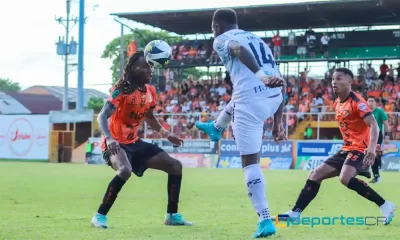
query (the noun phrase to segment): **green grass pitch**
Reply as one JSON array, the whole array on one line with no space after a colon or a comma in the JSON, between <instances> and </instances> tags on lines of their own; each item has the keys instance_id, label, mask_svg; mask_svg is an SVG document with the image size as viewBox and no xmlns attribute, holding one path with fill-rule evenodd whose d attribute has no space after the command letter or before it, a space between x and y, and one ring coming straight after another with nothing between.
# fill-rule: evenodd
<instances>
[{"instance_id":1,"label":"green grass pitch","mask_svg":"<svg viewBox=\"0 0 400 240\"><path fill-rule=\"evenodd\" d=\"M231 240L250 239L256 228L257 217L247 196L243 174L240 169L185 169L181 194L180 212L189 220L197 224L192 227L168 227L163 225L163 220L166 210L166 174L148 169L143 178L132 177L122 190L113 208L109 214L109 230L95 229L90 226L90 219L96 211L107 185L115 173L107 166L61 164L0 162L0 239L39 240L71 239L75 240L106 239L143 239L166 240L174 239L195 240L227 239ZM277 229L277 234L269 239L289 240L306 239L318 240L357 239L369 240L400 239L400 228L399 218L395 218L390 226L319 226L315 227L301 226ZM337 178L324 182L318 195L302 216L377 216L381 213L376 205L362 198L339 183ZM270 210L274 214L288 210L294 202L308 175L306 171L293 171L264 171L267 183L267 192ZM386 198L397 203L400 195L398 188L400 173L383 173L382 182L372 187Z\"/></svg>"}]
</instances>

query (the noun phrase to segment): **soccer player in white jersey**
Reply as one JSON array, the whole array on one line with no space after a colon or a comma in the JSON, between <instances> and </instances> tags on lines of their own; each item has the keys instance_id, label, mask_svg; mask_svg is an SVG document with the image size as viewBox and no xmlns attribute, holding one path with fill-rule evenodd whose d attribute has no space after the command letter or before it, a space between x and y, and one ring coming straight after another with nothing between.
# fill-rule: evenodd
<instances>
[{"instance_id":1,"label":"soccer player in white jersey","mask_svg":"<svg viewBox=\"0 0 400 240\"><path fill-rule=\"evenodd\" d=\"M284 104L283 97L285 93L285 81L279 77L279 71L271 52L267 45L257 36L251 33L238 29L236 12L231 9L219 9L214 14L212 28L215 38L213 47L221 59L231 76L234 91L231 102L219 117L221 125L212 123L196 124L202 130L211 136L213 132L221 132L231 119L232 121L234 139L241 156L248 194L253 206L259 217L258 228L253 238L261 238L275 234L276 230L270 216L267 202L264 177L259 164L264 120L274 116L274 133L277 140L287 139L283 132L282 116Z\"/></svg>"}]
</instances>

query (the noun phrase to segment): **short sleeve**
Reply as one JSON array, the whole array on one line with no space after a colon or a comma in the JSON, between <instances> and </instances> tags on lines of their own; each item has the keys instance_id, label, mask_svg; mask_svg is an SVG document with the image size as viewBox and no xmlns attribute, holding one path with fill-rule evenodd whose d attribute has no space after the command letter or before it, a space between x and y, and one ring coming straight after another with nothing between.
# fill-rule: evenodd
<instances>
[{"instance_id":1,"label":"short sleeve","mask_svg":"<svg viewBox=\"0 0 400 240\"><path fill-rule=\"evenodd\" d=\"M357 113L360 117L364 119L369 116L372 115L372 112L365 101L360 101L358 102L354 102L355 107L354 108Z\"/></svg>"},{"instance_id":2,"label":"short sleeve","mask_svg":"<svg viewBox=\"0 0 400 240\"><path fill-rule=\"evenodd\" d=\"M150 86L149 89L151 93L152 98L151 105L151 109L154 109L156 107L157 101L157 95L156 90L154 86Z\"/></svg>"},{"instance_id":3,"label":"short sleeve","mask_svg":"<svg viewBox=\"0 0 400 240\"><path fill-rule=\"evenodd\" d=\"M222 60L223 59L231 58L231 54L229 49L229 45L233 40L229 38L230 37L224 35L220 35L214 39L213 47L215 51L219 56Z\"/></svg>"},{"instance_id":4,"label":"short sleeve","mask_svg":"<svg viewBox=\"0 0 400 240\"><path fill-rule=\"evenodd\" d=\"M385 111L381 109L381 111L380 111L382 116L382 120L385 121L389 120L388 119L388 116Z\"/></svg>"},{"instance_id":5,"label":"short sleeve","mask_svg":"<svg viewBox=\"0 0 400 240\"><path fill-rule=\"evenodd\" d=\"M108 99L108 101L114 105L115 107L119 107L123 99L123 95L119 89L114 87L111 90L111 94Z\"/></svg>"}]
</instances>

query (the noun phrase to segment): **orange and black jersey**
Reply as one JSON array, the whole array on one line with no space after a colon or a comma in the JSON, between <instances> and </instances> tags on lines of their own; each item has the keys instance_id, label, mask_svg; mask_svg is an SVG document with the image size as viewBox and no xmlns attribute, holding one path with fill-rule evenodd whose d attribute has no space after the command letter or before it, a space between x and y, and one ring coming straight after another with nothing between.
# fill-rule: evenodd
<instances>
[{"instance_id":1,"label":"orange and black jersey","mask_svg":"<svg viewBox=\"0 0 400 240\"><path fill-rule=\"evenodd\" d=\"M129 94L123 94L119 89L113 88L111 91L111 95L108 100L110 102L114 105L116 109L112 116L109 119L108 127L113 138L118 142L124 144L130 144L135 142L139 139L138 134L138 129L140 125L144 120L146 113L151 109L155 108L156 104L156 91L154 87L150 85L146 85L146 90L144 91L136 90ZM102 150L106 149L105 140L103 136L102 143Z\"/></svg>"},{"instance_id":2,"label":"orange and black jersey","mask_svg":"<svg viewBox=\"0 0 400 240\"><path fill-rule=\"evenodd\" d=\"M334 101L334 108L337 120L339 124L339 128L342 135L344 141L344 145L342 148L343 151L351 151L353 150L363 152L368 147L370 140L370 129L363 119L373 114L368 106L366 101L358 94L354 92L350 92L350 94L346 100L342 101L338 98Z\"/></svg>"}]
</instances>

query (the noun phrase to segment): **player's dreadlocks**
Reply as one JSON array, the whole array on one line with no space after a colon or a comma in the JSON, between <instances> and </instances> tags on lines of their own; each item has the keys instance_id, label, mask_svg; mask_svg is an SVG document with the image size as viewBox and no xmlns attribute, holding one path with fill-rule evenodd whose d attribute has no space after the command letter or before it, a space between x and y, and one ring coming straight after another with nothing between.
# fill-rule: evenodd
<instances>
[{"instance_id":1,"label":"player's dreadlocks","mask_svg":"<svg viewBox=\"0 0 400 240\"><path fill-rule=\"evenodd\" d=\"M128 94L133 92L137 87L133 82L136 77L137 80L137 76L135 76L135 74L132 69L132 66L137 62L140 57L144 57L144 52L142 51L137 51L132 55L130 56L128 62L124 68L124 72L120 79L116 82L114 86L119 89L119 90L125 94Z\"/></svg>"}]
</instances>

